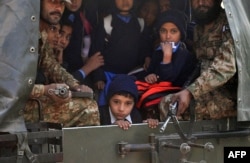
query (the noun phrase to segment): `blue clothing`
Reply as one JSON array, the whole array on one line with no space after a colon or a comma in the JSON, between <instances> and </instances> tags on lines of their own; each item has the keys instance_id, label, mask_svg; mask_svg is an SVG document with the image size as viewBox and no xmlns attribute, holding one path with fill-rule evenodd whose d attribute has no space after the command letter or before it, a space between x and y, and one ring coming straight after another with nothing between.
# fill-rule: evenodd
<instances>
[{"instance_id":1,"label":"blue clothing","mask_svg":"<svg viewBox=\"0 0 250 163\"><path fill-rule=\"evenodd\" d=\"M174 86L178 86L182 87L183 85L187 80L193 71L196 65L197 60L196 59L195 55L191 54L187 49L180 45L176 52L173 53L172 57L172 61L168 64L163 64L161 63L163 59L163 53L161 49L156 50L154 54L152 55L152 59L148 69L148 74L154 73L159 76L159 80L162 81L167 81L172 82Z\"/></svg>"},{"instance_id":2,"label":"blue clothing","mask_svg":"<svg viewBox=\"0 0 250 163\"><path fill-rule=\"evenodd\" d=\"M103 106L107 104L108 103L107 98L107 97L109 86L112 80L117 74L116 74L109 72L103 72L105 73L106 81L104 90L101 91L98 98L98 106Z\"/></svg>"}]
</instances>

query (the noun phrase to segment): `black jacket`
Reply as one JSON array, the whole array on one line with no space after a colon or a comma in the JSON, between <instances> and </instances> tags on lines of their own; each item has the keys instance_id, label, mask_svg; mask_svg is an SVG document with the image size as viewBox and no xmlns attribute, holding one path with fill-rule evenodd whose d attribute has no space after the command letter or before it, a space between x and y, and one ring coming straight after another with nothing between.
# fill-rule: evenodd
<instances>
[{"instance_id":1,"label":"black jacket","mask_svg":"<svg viewBox=\"0 0 250 163\"><path fill-rule=\"evenodd\" d=\"M94 33L92 38L91 49L90 55L96 52L100 51L104 57L105 65L98 69L94 73L94 81L101 81L99 80L105 81L105 77L103 72L106 71L111 72L117 74L126 74L136 67L143 64L145 56L149 56L150 50L150 40L148 30L145 26L141 33L141 27L136 16L131 15L131 20L127 23L121 20L116 14L112 14L112 19L111 23L112 29L111 35L108 35L105 30L103 22L99 25L97 29Z\"/></svg>"},{"instance_id":2,"label":"black jacket","mask_svg":"<svg viewBox=\"0 0 250 163\"><path fill-rule=\"evenodd\" d=\"M180 45L180 46L174 54L173 52L171 63L167 64L161 64L163 58L163 54L162 50L156 50L152 57L152 59L148 69L148 74L154 73L158 75L160 81L167 81L172 82L174 86L183 86L183 85L187 80L194 70L196 66L197 61L195 55L190 53L189 51Z\"/></svg>"}]
</instances>

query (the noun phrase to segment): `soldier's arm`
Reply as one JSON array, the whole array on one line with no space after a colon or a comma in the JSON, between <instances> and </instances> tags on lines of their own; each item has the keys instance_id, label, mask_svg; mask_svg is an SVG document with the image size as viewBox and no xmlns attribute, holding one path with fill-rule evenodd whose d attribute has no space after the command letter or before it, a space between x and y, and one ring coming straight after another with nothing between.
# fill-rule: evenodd
<instances>
[{"instance_id":1,"label":"soldier's arm","mask_svg":"<svg viewBox=\"0 0 250 163\"><path fill-rule=\"evenodd\" d=\"M213 90L225 84L229 79L233 77L236 72L236 68L235 49L233 39L231 35L230 31L227 31L223 33L221 46L218 48L219 54L214 59L212 63L207 69L207 70L203 71L199 77L188 87L187 88L192 94L195 99L201 95Z\"/></svg>"}]
</instances>

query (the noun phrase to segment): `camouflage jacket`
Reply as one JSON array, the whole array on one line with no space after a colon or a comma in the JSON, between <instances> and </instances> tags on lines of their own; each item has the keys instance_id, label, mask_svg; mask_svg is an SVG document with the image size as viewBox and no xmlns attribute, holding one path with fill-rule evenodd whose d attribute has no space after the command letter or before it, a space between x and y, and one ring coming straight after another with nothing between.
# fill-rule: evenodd
<instances>
[{"instance_id":1,"label":"camouflage jacket","mask_svg":"<svg viewBox=\"0 0 250 163\"><path fill-rule=\"evenodd\" d=\"M232 37L227 19L225 12L221 12L219 17L215 21L213 26L204 34L204 27L197 25L194 32L194 49L197 57L201 62L201 73L199 77L187 88L192 94L195 100L199 97L208 93L212 93L214 91L219 89L224 90L230 82L227 82L236 74L236 66L235 51L234 42Z\"/></svg>"},{"instance_id":2,"label":"camouflage jacket","mask_svg":"<svg viewBox=\"0 0 250 163\"><path fill-rule=\"evenodd\" d=\"M53 50L48 44L46 41L46 33L45 35L43 30L41 33L41 43L39 52L40 54L38 64L38 68L42 69L45 77L46 79L46 83L44 84L59 83L64 83L68 85L71 88L76 87L74 86L79 85L79 82L69 73L56 61ZM44 85L36 84L33 89L31 93L30 97L34 98L35 97L39 97L43 95L44 91Z\"/></svg>"}]
</instances>

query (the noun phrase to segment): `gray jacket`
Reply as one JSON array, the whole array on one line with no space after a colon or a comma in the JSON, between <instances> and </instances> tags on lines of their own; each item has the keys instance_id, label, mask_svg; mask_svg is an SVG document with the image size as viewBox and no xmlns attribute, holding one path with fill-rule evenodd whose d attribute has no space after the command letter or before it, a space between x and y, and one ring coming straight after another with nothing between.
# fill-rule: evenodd
<instances>
[{"instance_id":1,"label":"gray jacket","mask_svg":"<svg viewBox=\"0 0 250 163\"><path fill-rule=\"evenodd\" d=\"M1 0L0 3L0 69L0 132L13 132L26 131L22 114L22 109L23 109L31 91L35 81L36 70L38 57L39 22L40 0Z\"/></svg>"}]
</instances>

